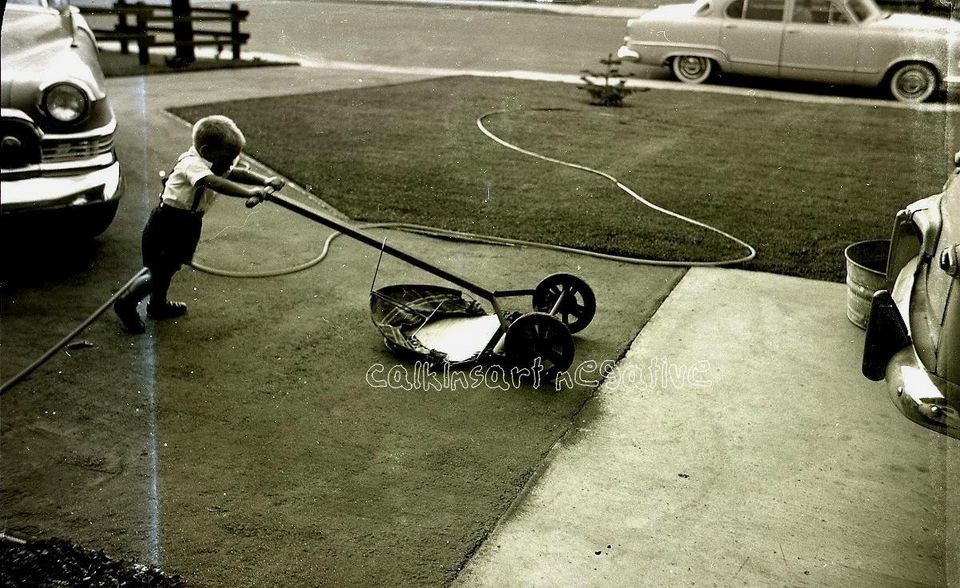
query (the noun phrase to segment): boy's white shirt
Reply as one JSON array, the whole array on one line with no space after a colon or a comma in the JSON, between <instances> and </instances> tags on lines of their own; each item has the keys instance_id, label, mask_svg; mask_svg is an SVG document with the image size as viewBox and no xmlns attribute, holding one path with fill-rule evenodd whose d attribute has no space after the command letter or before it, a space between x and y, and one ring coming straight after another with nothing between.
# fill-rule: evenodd
<instances>
[{"instance_id":1,"label":"boy's white shirt","mask_svg":"<svg viewBox=\"0 0 960 588\"><path fill-rule=\"evenodd\" d=\"M213 175L212 163L201 156L194 146L180 155L176 164L166 180L161 196L161 200L165 205L184 210L191 210L196 190L196 183L206 176ZM217 192L204 188L199 205L196 210L202 212L210 208L217 197ZM223 175L229 175L239 160L239 155Z\"/></svg>"}]
</instances>

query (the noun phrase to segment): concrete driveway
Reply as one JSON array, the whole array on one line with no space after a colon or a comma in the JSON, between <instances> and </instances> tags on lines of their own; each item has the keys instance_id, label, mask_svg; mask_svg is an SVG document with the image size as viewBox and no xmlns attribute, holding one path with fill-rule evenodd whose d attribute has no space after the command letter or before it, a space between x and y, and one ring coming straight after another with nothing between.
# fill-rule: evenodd
<instances>
[{"instance_id":1,"label":"concrete driveway","mask_svg":"<svg viewBox=\"0 0 960 588\"><path fill-rule=\"evenodd\" d=\"M583 413L583 425L558 444L539 477L479 551L460 578L459 586L761 585L872 586L958 586L960 580L960 442L918 426L898 414L882 385L867 381L858 373L863 334L845 318L845 286L767 274L695 268L689 271L641 333L615 371Z\"/></svg>"}]
</instances>

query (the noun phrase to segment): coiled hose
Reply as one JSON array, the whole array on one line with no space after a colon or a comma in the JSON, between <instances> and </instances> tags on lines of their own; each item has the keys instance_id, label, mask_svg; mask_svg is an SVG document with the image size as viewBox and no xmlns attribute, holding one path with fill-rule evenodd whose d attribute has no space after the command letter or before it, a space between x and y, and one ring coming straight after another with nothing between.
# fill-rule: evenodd
<instances>
[{"instance_id":1,"label":"coiled hose","mask_svg":"<svg viewBox=\"0 0 960 588\"><path fill-rule=\"evenodd\" d=\"M741 239L716 227L659 206L644 198L610 174L582 165L553 158L513 144L497 136L484 125L484 121L494 116L509 113L507 109L497 109L485 113L476 119L476 125L483 134L501 146L533 158L596 175L607 180L641 204L655 211L687 223L718 234L744 248L747 255L731 259L696 261L680 261L642 258L601 253L582 249L518 239L482 235L402 222L382 222L357 225L358 229L388 229L467 242L535 248L565 252L624 263L674 267L717 267L747 262L755 258L757 252L755 248ZM320 263L328 255L331 243L340 233L334 232L325 240L322 250L318 256L304 263L284 269L255 272L228 271L207 266L197 262L190 264L197 270L222 277L241 278L266 278L290 274L306 270ZM542 108L528 110L546 112L561 110Z\"/></svg>"}]
</instances>

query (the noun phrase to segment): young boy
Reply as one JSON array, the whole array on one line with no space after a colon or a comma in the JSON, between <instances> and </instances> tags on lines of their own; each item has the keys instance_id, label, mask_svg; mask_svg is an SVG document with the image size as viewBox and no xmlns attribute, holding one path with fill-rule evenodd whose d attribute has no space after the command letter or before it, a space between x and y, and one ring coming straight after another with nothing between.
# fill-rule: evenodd
<instances>
[{"instance_id":1,"label":"young boy","mask_svg":"<svg viewBox=\"0 0 960 588\"><path fill-rule=\"evenodd\" d=\"M235 168L245 143L244 135L232 120L224 116L215 115L202 118L193 127L193 146L179 157L175 166L165 181L159 206L152 211L142 236L143 264L150 271L135 282L114 304L114 309L126 329L133 333L144 333L145 326L137 310L138 303L150 294L147 312L149 318L159 320L182 316L187 311L185 303L167 300L167 293L172 278L182 265L191 261L200 237L203 214L214 202L218 194L242 198L256 197L262 200L267 194L267 187L278 190L284 186L283 180L275 177L267 178L248 170Z\"/></svg>"}]
</instances>

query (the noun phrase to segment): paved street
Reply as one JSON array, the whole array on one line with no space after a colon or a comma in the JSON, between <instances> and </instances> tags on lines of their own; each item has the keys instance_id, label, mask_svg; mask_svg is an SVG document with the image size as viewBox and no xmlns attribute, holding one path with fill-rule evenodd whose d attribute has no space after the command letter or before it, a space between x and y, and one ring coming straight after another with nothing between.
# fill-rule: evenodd
<instances>
[{"instance_id":1,"label":"paved street","mask_svg":"<svg viewBox=\"0 0 960 588\"><path fill-rule=\"evenodd\" d=\"M250 50L284 54L312 61L347 61L395 66L498 70L523 70L576 74L582 69L600 67L597 60L618 49L625 33L625 19L565 16L466 9L335 3L281 2L253 0L244 4L253 12L248 26L252 36L249 45Z\"/></svg>"}]
</instances>

